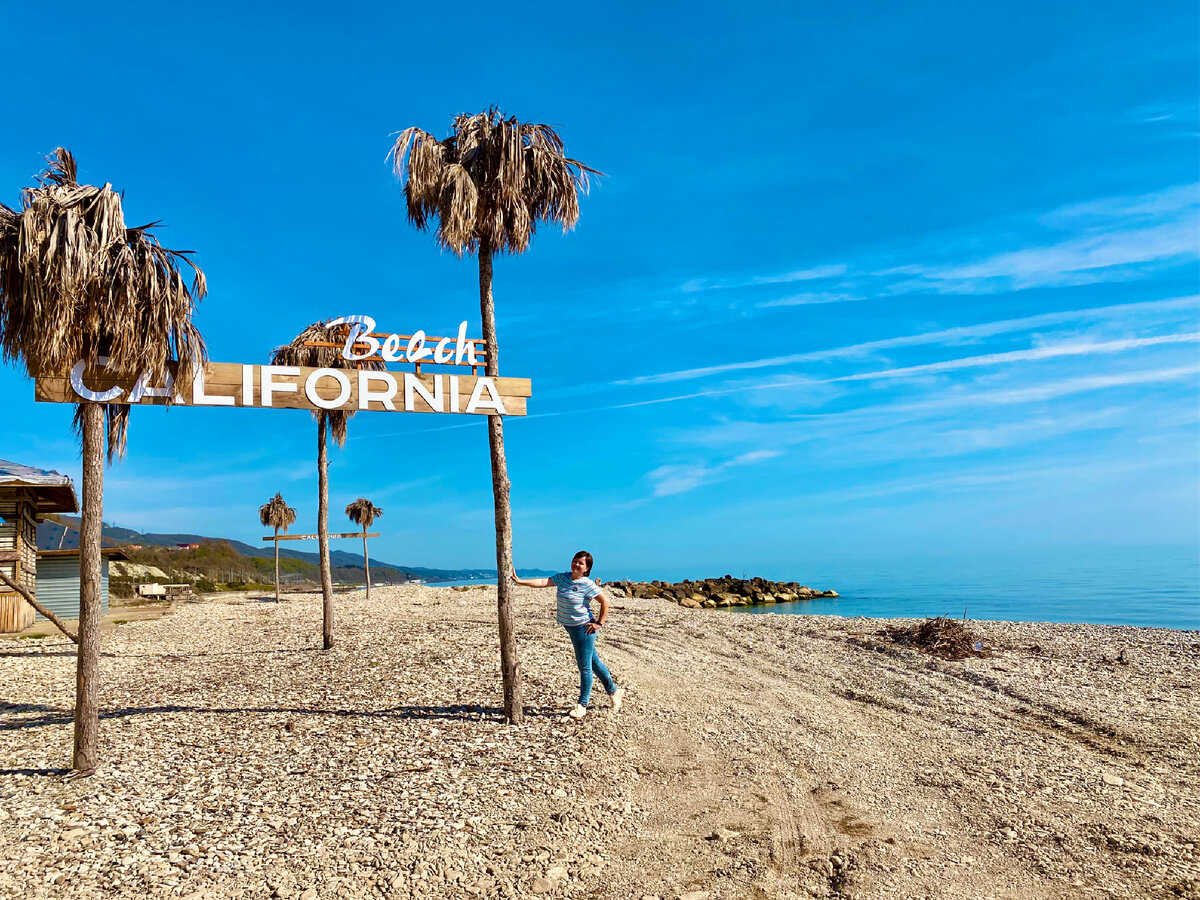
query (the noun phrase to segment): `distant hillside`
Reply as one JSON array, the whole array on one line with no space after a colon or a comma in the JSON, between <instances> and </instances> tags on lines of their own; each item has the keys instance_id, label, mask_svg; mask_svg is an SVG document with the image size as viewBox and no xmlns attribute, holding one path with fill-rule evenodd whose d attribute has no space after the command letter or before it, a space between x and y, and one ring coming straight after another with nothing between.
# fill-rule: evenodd
<instances>
[{"instance_id":1,"label":"distant hillside","mask_svg":"<svg viewBox=\"0 0 1200 900\"><path fill-rule=\"evenodd\" d=\"M274 552L270 545L255 547L236 540L187 533L169 534L145 533L105 523L102 530L102 541L105 546L120 546L128 553L131 562L206 578L217 583L273 578ZM393 564L371 557L372 582L377 584L410 582L416 580L432 583L496 577L495 569L459 569L451 570ZM80 520L77 516L54 515L38 526L39 549L77 549ZM280 571L292 580L319 581L319 553L296 550L280 545ZM366 583L362 555L342 550L330 550L334 582L354 584ZM538 570L520 570L527 576L543 576L551 573ZM199 544L195 549L180 548L179 544Z\"/></svg>"}]
</instances>

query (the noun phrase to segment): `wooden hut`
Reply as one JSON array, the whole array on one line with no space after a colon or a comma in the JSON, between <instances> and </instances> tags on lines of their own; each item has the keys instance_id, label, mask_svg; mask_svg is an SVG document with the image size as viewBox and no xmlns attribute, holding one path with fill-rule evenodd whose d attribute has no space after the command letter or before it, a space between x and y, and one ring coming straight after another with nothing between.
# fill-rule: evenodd
<instances>
[{"instance_id":1,"label":"wooden hut","mask_svg":"<svg viewBox=\"0 0 1200 900\"><path fill-rule=\"evenodd\" d=\"M37 522L48 513L78 513L77 499L70 479L56 472L31 467L0 459L0 571L35 597L37 589ZM21 595L0 581L0 633L15 633L28 627L34 622L35 612Z\"/></svg>"}]
</instances>

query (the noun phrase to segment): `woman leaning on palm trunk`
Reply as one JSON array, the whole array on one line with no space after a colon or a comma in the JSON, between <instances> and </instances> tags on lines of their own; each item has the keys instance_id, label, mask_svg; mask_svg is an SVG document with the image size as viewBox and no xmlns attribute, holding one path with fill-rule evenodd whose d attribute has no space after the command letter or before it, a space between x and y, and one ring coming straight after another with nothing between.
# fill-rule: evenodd
<instances>
[{"instance_id":1,"label":"woman leaning on palm trunk","mask_svg":"<svg viewBox=\"0 0 1200 900\"><path fill-rule=\"evenodd\" d=\"M620 712L626 689L617 685L607 667L596 652L595 646L600 627L606 624L609 608L608 598L590 577L594 559L588 551L580 551L572 558L570 571L546 578L520 579L513 568L509 576L514 583L532 587L557 587L556 621L565 628L571 641L580 678L579 703L567 714L574 719L581 719L587 714L594 676L598 677L611 700L613 712ZM599 616L594 616L591 607L591 600L598 600L600 607Z\"/></svg>"}]
</instances>

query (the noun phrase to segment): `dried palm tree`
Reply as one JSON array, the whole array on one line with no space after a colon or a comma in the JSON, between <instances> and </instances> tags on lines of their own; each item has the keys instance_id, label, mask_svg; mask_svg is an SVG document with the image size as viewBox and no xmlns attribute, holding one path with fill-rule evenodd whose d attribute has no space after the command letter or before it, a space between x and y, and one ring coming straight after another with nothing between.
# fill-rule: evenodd
<instances>
[{"instance_id":1,"label":"dried palm tree","mask_svg":"<svg viewBox=\"0 0 1200 900\"><path fill-rule=\"evenodd\" d=\"M81 360L131 377L143 372L160 385L170 372L183 381L205 360L204 342L192 322L195 305L206 293L203 273L182 252L163 248L151 233L152 225L126 227L120 195L109 186L79 185L75 158L59 147L35 187L23 189L19 210L0 205L0 352L5 360L21 360L29 373L64 373ZM73 765L79 771L93 771L98 763L98 677L101 594L101 539L106 423L108 462L124 454L129 412L127 405L84 402L76 407L75 424L82 437L83 507L80 542L80 609ZM191 285L181 270L191 268Z\"/></svg>"},{"instance_id":2,"label":"dried palm tree","mask_svg":"<svg viewBox=\"0 0 1200 900\"><path fill-rule=\"evenodd\" d=\"M363 533L363 543L366 586L366 597L369 601L371 584L367 546L367 532L375 519L383 515L383 509L375 506L367 498L359 498L345 507L345 512L352 522L361 526Z\"/></svg>"},{"instance_id":3,"label":"dried palm tree","mask_svg":"<svg viewBox=\"0 0 1200 900\"><path fill-rule=\"evenodd\" d=\"M314 410L313 415L318 427L318 531L320 570L323 599L323 649L330 649L333 645L334 610L328 532L328 468L327 435L331 435L338 446L343 446L346 440L348 419L354 414L354 410ZM307 327L288 344L276 348L271 355L271 365L279 365L324 368L362 368L379 371L385 367L381 360L363 360L353 363L341 357L343 334L339 327L329 327L319 322ZM331 344L337 346L312 346L313 342Z\"/></svg>"},{"instance_id":4,"label":"dried palm tree","mask_svg":"<svg viewBox=\"0 0 1200 900\"><path fill-rule=\"evenodd\" d=\"M275 602L279 603L279 533L281 529L285 532L296 520L296 510L288 506L278 491L275 496L259 509L260 521L265 526L274 527L275 533L275 555Z\"/></svg>"},{"instance_id":5,"label":"dried palm tree","mask_svg":"<svg viewBox=\"0 0 1200 900\"><path fill-rule=\"evenodd\" d=\"M464 253L478 255L481 317L487 352L486 375L498 376L498 348L492 290L493 256L497 253L522 253L528 248L539 221L559 223L565 233L576 224L579 214L579 191L588 192L589 176L603 174L565 155L563 141L549 125L522 123L493 107L482 113L454 116L449 136L441 141L416 127L401 131L390 153L396 175L403 181L409 221L423 231L435 219L437 243L461 257ZM512 564L511 516L502 417L488 416L497 543L498 612L505 713L511 724L523 721L521 676L516 651L509 574Z\"/></svg>"}]
</instances>

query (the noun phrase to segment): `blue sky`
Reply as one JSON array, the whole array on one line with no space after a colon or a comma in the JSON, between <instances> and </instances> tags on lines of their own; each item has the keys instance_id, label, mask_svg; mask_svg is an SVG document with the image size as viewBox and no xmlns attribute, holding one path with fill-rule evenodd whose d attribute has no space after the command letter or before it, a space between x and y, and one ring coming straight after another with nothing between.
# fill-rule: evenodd
<instances>
[{"instance_id":1,"label":"blue sky","mask_svg":"<svg viewBox=\"0 0 1200 900\"><path fill-rule=\"evenodd\" d=\"M534 380L528 418L506 421L518 563L552 569L584 545L615 570L792 571L825 554L1025 552L1029 547L1195 545L1200 541L1200 195L1196 4L1171 2L1030 5L882 4L835 9L826 4L611 4L583 18L549 5L514 8L293 4L285 16L264 5L59 5L49 46L42 12L8 3L0 198L12 205L57 144L77 153L82 179L123 188L130 221L163 219L166 245L195 251L211 287L197 317L214 361L257 362L313 320L367 313L386 331L449 334L463 318L479 334L475 260L457 260L405 222L401 191L384 160L394 132L412 124L443 135L453 114L497 104L521 118L558 125L570 154L607 173L586 199L574 233L544 227L527 255L497 260L495 282L503 373ZM299 512L298 531L315 531L315 425L300 411L136 409L126 459L108 471L105 519L141 530L196 532L258 541L257 507L278 489ZM364 494L386 509L374 553L400 565L483 566L494 560L488 454L482 417L360 413L330 467L335 528L343 505ZM8 409L0 456L79 475L69 406L34 404L32 383L13 366L0 369Z\"/></svg>"}]
</instances>

